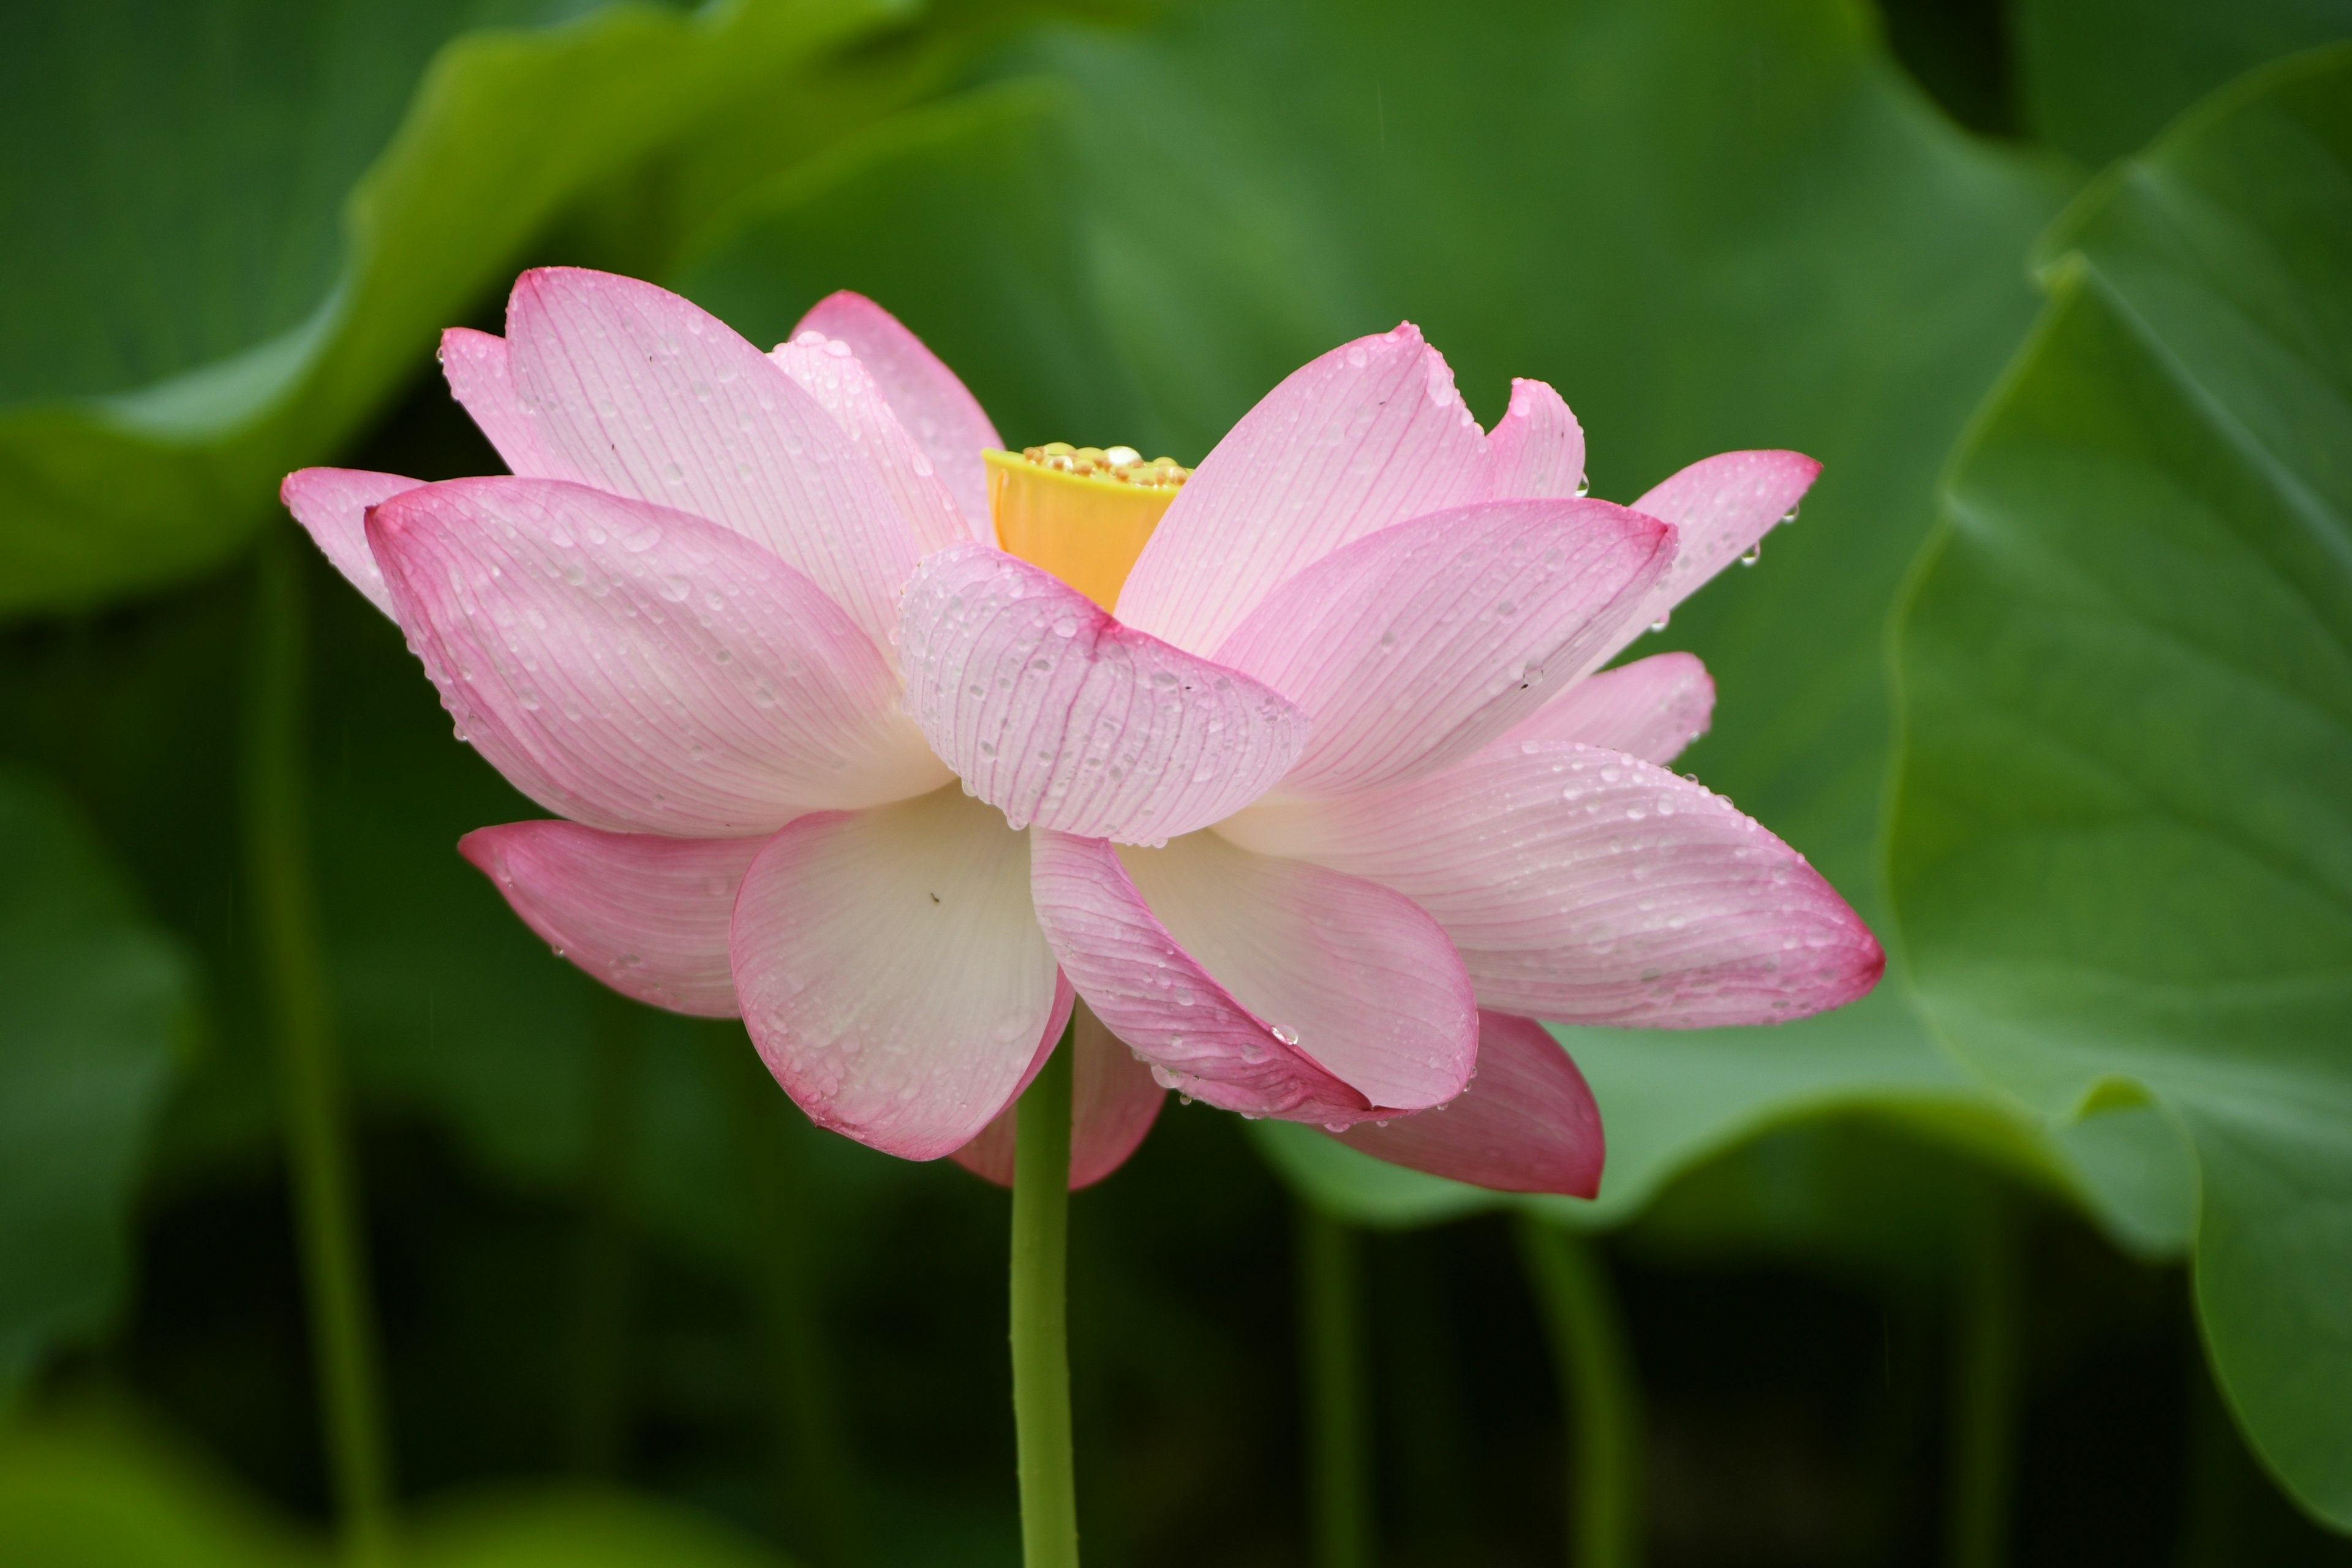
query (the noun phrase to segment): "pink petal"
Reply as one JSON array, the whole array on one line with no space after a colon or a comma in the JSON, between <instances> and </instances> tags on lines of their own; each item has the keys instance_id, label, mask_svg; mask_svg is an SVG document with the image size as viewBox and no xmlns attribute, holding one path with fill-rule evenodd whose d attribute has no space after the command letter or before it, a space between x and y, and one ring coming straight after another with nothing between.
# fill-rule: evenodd
<instances>
[{"instance_id":1,"label":"pink petal","mask_svg":"<svg viewBox=\"0 0 2352 1568\"><path fill-rule=\"evenodd\" d=\"M1395 1164L1498 1191L1558 1194L1590 1198L1597 1193L1602 1171L1604 1142L1600 1112L1580 1073L1561 1046L1539 1024L1524 1017L1482 1010L1476 1075L1462 1094L1444 1105L1381 1122L1362 1122L1333 1136L1360 1151Z\"/></svg>"},{"instance_id":2,"label":"pink petal","mask_svg":"<svg viewBox=\"0 0 2352 1568\"><path fill-rule=\"evenodd\" d=\"M1262 852L1293 854L1394 888L1429 911L1460 952L1484 1006L1568 1023L1686 1028L1782 1021L1838 1006L1868 992L1883 972L1884 954L1858 917L1801 856L1720 797L1661 768L1616 752L1561 742L1491 747L1460 767L1374 794L1259 808L1219 829Z\"/></svg>"},{"instance_id":3,"label":"pink petal","mask_svg":"<svg viewBox=\"0 0 2352 1568\"><path fill-rule=\"evenodd\" d=\"M366 510L390 498L418 488L424 481L390 474L313 467L290 473L281 483L280 499L333 566L376 607L388 616L394 614L383 574L368 545L365 530Z\"/></svg>"},{"instance_id":4,"label":"pink petal","mask_svg":"<svg viewBox=\"0 0 2352 1568\"><path fill-rule=\"evenodd\" d=\"M1162 849L1118 848L1105 841L1038 829L1033 833L1036 916L1080 994L1115 1034L1152 1063L1160 1082L1229 1110L1345 1125L1391 1109L1418 1109L1451 1099L1465 1081L1475 1054L1476 1019L1468 981L1440 930L1402 896L1310 865L1249 854L1211 834L1190 835Z\"/></svg>"},{"instance_id":5,"label":"pink petal","mask_svg":"<svg viewBox=\"0 0 2352 1568\"><path fill-rule=\"evenodd\" d=\"M540 442L531 414L520 404L512 381L507 340L465 327L444 331L438 358L453 395L497 450L511 472L519 476L571 479L580 476L551 462Z\"/></svg>"},{"instance_id":6,"label":"pink petal","mask_svg":"<svg viewBox=\"0 0 2352 1568\"><path fill-rule=\"evenodd\" d=\"M1245 416L1207 457L1170 508L1129 575L1116 608L1122 621L1196 653L1214 649L1276 585L1339 547L1394 523L1488 498L1491 479L1485 437L1458 395L1445 363L1410 323L1332 351L1292 374Z\"/></svg>"},{"instance_id":7,"label":"pink petal","mask_svg":"<svg viewBox=\"0 0 2352 1568\"><path fill-rule=\"evenodd\" d=\"M1687 652L1674 652L1654 656L1595 674L1571 686L1509 731L1498 744L1507 748L1522 742L1570 742L1625 753L1663 766L1708 729L1716 690L1701 660Z\"/></svg>"},{"instance_id":8,"label":"pink petal","mask_svg":"<svg viewBox=\"0 0 2352 1568\"><path fill-rule=\"evenodd\" d=\"M1694 463L1657 485L1633 504L1634 510L1677 525L1680 544L1675 561L1586 668L1597 668L1662 618L1685 598L1755 545L1770 528L1790 515L1821 470L1819 462L1790 450L1727 452Z\"/></svg>"},{"instance_id":9,"label":"pink petal","mask_svg":"<svg viewBox=\"0 0 2352 1568\"><path fill-rule=\"evenodd\" d=\"M868 462L906 520L922 554L974 538L975 527L959 509L929 458L903 427L876 384L845 342L811 331L772 350L770 356L835 419Z\"/></svg>"},{"instance_id":10,"label":"pink petal","mask_svg":"<svg viewBox=\"0 0 2352 1568\"><path fill-rule=\"evenodd\" d=\"M696 1016L730 1017L739 1013L729 958L729 926L740 883L764 840L757 838L695 839L607 833L563 821L526 821L476 830L459 840L459 852L489 878L529 927L582 971L635 1000Z\"/></svg>"},{"instance_id":11,"label":"pink petal","mask_svg":"<svg viewBox=\"0 0 2352 1568\"><path fill-rule=\"evenodd\" d=\"M1545 383L1514 378L1509 409L1488 437L1494 494L1499 498L1558 498L1581 495L1585 478L1585 439L1580 425L1558 393Z\"/></svg>"},{"instance_id":12,"label":"pink petal","mask_svg":"<svg viewBox=\"0 0 2352 1568\"><path fill-rule=\"evenodd\" d=\"M899 593L919 552L916 536L851 438L790 375L718 320L676 295L638 280L573 268L541 268L521 276L509 300L508 344L515 389L534 419L539 446L563 477L709 519L768 547L832 597L878 643L887 637Z\"/></svg>"},{"instance_id":13,"label":"pink petal","mask_svg":"<svg viewBox=\"0 0 2352 1568\"><path fill-rule=\"evenodd\" d=\"M1158 1116L1166 1095L1147 1067L1082 1004L1074 1012L1073 1137L1069 1186L1074 1192L1113 1174L1139 1147ZM1009 1103L977 1138L952 1154L957 1163L984 1179L1006 1188L1013 1184L1017 1106Z\"/></svg>"},{"instance_id":14,"label":"pink petal","mask_svg":"<svg viewBox=\"0 0 2352 1568\"><path fill-rule=\"evenodd\" d=\"M906 1159L936 1159L969 1143L1014 1096L1057 1039L1066 993L1030 904L1030 844L995 812L949 787L911 801L856 813L810 815L778 833L754 860L736 905L731 941L733 973L747 1027L776 1080L817 1123Z\"/></svg>"},{"instance_id":15,"label":"pink petal","mask_svg":"<svg viewBox=\"0 0 2352 1568\"><path fill-rule=\"evenodd\" d=\"M1274 589L1216 651L1217 659L1283 693L1312 717L1311 739L1279 786L1284 795L1327 795L1379 786L1456 763L1544 705L1548 673L1574 673L1673 558L1674 530L1608 502L1569 499L1482 503L1391 526L1336 551Z\"/></svg>"},{"instance_id":16,"label":"pink petal","mask_svg":"<svg viewBox=\"0 0 2352 1568\"><path fill-rule=\"evenodd\" d=\"M936 752L980 798L1002 809L1014 827L1036 824L1086 836L1156 843L1202 827L1255 798L1288 768L1307 739L1306 715L1261 683L1128 628L1050 574L987 546L969 543L926 557L904 595L898 639L907 704Z\"/></svg>"},{"instance_id":17,"label":"pink petal","mask_svg":"<svg viewBox=\"0 0 2352 1568\"><path fill-rule=\"evenodd\" d=\"M450 481L405 492L370 513L369 539L385 574L396 615L463 734L518 787L556 813L611 830L712 838L766 833L809 809L873 804L934 789L946 775L896 704L896 679L883 653L813 584L756 544L703 520L560 481L497 477Z\"/></svg>"},{"instance_id":18,"label":"pink petal","mask_svg":"<svg viewBox=\"0 0 2352 1568\"><path fill-rule=\"evenodd\" d=\"M794 338L812 331L849 344L907 431L924 450L959 508L984 540L993 540L984 468L980 453L1003 445L982 407L958 377L910 331L882 308L859 294L842 290L817 303L794 328Z\"/></svg>"}]
</instances>

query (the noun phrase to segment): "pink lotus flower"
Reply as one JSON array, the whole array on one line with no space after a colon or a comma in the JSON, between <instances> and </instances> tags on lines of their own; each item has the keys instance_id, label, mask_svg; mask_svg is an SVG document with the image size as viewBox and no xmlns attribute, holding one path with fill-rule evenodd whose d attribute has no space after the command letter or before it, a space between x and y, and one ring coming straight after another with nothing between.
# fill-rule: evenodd
<instances>
[{"instance_id":1,"label":"pink lotus flower","mask_svg":"<svg viewBox=\"0 0 2352 1568\"><path fill-rule=\"evenodd\" d=\"M1011 457L963 384L892 317L854 294L827 299L769 356L686 300L629 279L553 268L518 280L504 339L452 330L442 345L448 382L514 474L437 483L322 468L289 476L283 498L336 566L401 625L466 741L560 819L480 829L460 844L533 929L581 968L635 998L689 1014L740 1016L776 1079L817 1122L896 1154L1010 1171L1010 1109L1080 998L1074 1185L1108 1174L1141 1141L1167 1089L1244 1114L1305 1121L1381 1158L1497 1188L1591 1193L1601 1164L1600 1118L1570 1058L1533 1019L1680 1028L1784 1020L1844 1004L1875 984L1884 958L1852 910L1791 848L1665 763L1708 723L1713 687L1697 659L1672 653L1591 673L1795 506L1819 466L1791 452L1727 453L1681 471L1628 508L1582 498L1583 435L1551 388L1522 380L1491 435L1463 406L1444 361L1409 325L1333 350L1276 386L1191 474L1134 462L1090 479Z\"/></svg>"}]
</instances>

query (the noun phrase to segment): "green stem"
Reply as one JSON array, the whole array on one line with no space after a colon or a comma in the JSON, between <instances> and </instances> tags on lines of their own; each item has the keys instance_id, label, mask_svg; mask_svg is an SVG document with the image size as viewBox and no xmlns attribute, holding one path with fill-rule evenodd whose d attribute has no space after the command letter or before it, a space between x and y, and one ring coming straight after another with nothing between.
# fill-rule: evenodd
<instances>
[{"instance_id":1,"label":"green stem","mask_svg":"<svg viewBox=\"0 0 2352 1568\"><path fill-rule=\"evenodd\" d=\"M633 1290L629 1188L635 1151L639 1099L637 1080L640 1030L635 1004L600 986L593 999L594 1025L589 1128L577 1260L577 1340L572 1436L573 1465L587 1474L610 1477L621 1467L626 1433L627 1357Z\"/></svg>"},{"instance_id":2,"label":"green stem","mask_svg":"<svg viewBox=\"0 0 2352 1568\"><path fill-rule=\"evenodd\" d=\"M1066 1330L1066 1269L1068 1186L1072 1121L1072 1035L1068 1031L1018 1102L1010 1271L1011 1348L1024 1568L1076 1568L1078 1562Z\"/></svg>"},{"instance_id":3,"label":"green stem","mask_svg":"<svg viewBox=\"0 0 2352 1568\"><path fill-rule=\"evenodd\" d=\"M1633 1568L1643 1557L1643 1420L1640 1391L1607 1273L1591 1243L1557 1227L1526 1215L1518 1222L1522 1251L1551 1342L1570 1431L1567 1521L1571 1562L1578 1568Z\"/></svg>"},{"instance_id":4,"label":"green stem","mask_svg":"<svg viewBox=\"0 0 2352 1568\"><path fill-rule=\"evenodd\" d=\"M813 1561L837 1568L868 1560L857 1476L834 1400L820 1298L814 1287L816 1239L811 1219L811 1182L800 1157L807 1127L738 1033L730 1054L742 1065L736 1120L753 1226L760 1240L756 1254L767 1343L766 1363L774 1415L777 1525L787 1544Z\"/></svg>"},{"instance_id":5,"label":"green stem","mask_svg":"<svg viewBox=\"0 0 2352 1568\"><path fill-rule=\"evenodd\" d=\"M1367 1402L1364 1394L1360 1248L1353 1228L1308 1205L1298 1208L1300 1329L1305 1352L1307 1414L1310 1445L1313 1556L1317 1568L1370 1568L1373 1561Z\"/></svg>"},{"instance_id":6,"label":"green stem","mask_svg":"<svg viewBox=\"0 0 2352 1568\"><path fill-rule=\"evenodd\" d=\"M2022 1307L2012 1226L1996 1198L1978 1218L1969 1238L1952 1388L1948 1529L1945 1560L1949 1568L1994 1568L2007 1558Z\"/></svg>"},{"instance_id":7,"label":"green stem","mask_svg":"<svg viewBox=\"0 0 2352 1568\"><path fill-rule=\"evenodd\" d=\"M279 1084L324 1431L347 1556L360 1564L385 1563L391 1551L388 1461L342 1088L310 855L303 742L305 625L300 563L290 531L279 530L261 547L244 761L244 836L256 917L262 988L277 1038Z\"/></svg>"}]
</instances>

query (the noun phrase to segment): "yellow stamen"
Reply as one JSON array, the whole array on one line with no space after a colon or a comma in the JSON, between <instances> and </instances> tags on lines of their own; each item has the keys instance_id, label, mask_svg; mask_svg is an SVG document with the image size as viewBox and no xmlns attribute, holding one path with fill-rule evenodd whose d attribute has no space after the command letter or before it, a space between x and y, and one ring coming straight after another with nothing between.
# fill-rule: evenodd
<instances>
[{"instance_id":1,"label":"yellow stamen","mask_svg":"<svg viewBox=\"0 0 2352 1568\"><path fill-rule=\"evenodd\" d=\"M1163 513L1191 473L1168 457L1145 461L1133 447L1077 447L1057 442L1019 452L986 451L991 510L1000 548L1053 574L1107 610L1114 607L1121 586Z\"/></svg>"}]
</instances>

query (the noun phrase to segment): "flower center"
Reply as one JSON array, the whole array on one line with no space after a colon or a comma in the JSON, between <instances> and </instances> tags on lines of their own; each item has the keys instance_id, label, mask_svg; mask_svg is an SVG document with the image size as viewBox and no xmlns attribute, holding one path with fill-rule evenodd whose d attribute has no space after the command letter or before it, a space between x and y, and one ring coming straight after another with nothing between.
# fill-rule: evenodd
<instances>
[{"instance_id":1,"label":"flower center","mask_svg":"<svg viewBox=\"0 0 2352 1568\"><path fill-rule=\"evenodd\" d=\"M1113 608L1124 582L1160 518L1192 472L1169 458L1144 460L1133 447L1077 447L1058 441L1016 452L985 451L992 514L1000 548L1053 574L1107 610Z\"/></svg>"}]
</instances>

